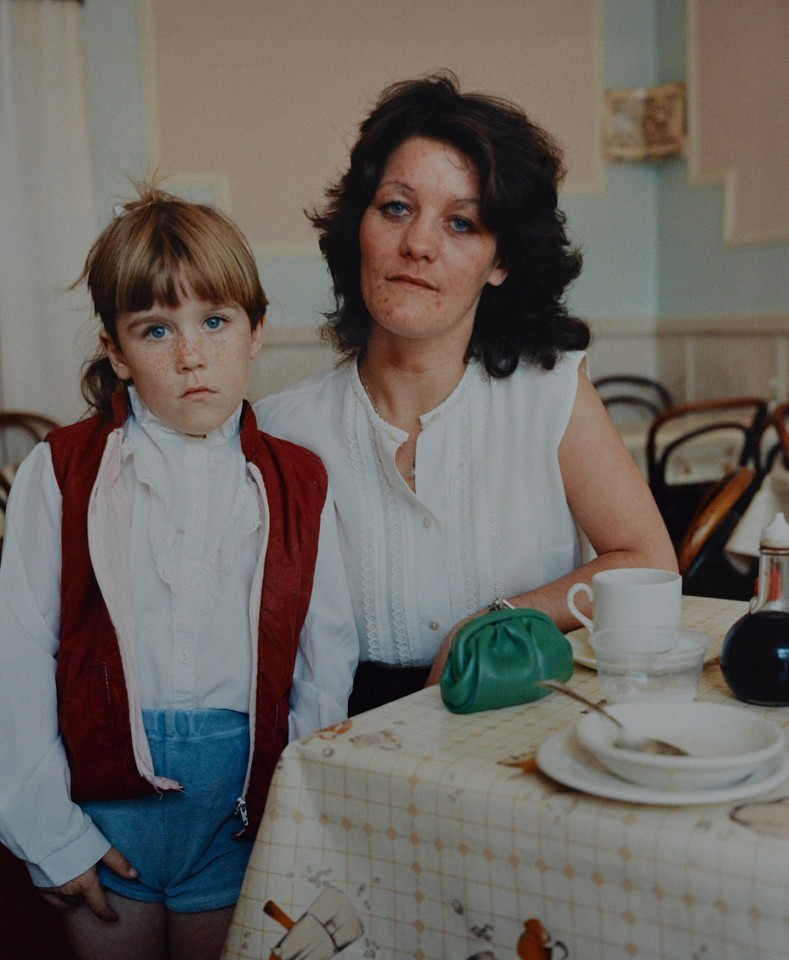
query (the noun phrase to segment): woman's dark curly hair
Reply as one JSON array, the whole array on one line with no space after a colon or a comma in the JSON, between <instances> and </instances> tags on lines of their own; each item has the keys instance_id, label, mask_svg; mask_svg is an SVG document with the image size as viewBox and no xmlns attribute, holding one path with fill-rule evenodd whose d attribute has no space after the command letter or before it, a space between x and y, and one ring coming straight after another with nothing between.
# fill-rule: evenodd
<instances>
[{"instance_id":1,"label":"woman's dark curly hair","mask_svg":"<svg viewBox=\"0 0 789 960\"><path fill-rule=\"evenodd\" d=\"M416 80L397 83L385 89L372 113L362 122L346 174L327 189L325 208L308 214L320 237L320 247L332 276L336 309L327 313L324 331L339 352L348 357L364 356L372 321L361 293L360 220L372 201L391 153L409 137L425 137L449 144L473 160L480 178L482 223L496 236L499 263L509 271L501 286L486 285L480 298L466 359L481 359L490 375L503 378L515 371L521 357L550 370L563 351L586 348L591 335L585 322L569 315L563 301L567 286L579 276L582 260L580 252L572 247L564 230L565 216L558 208L558 185L566 172L560 150L552 138L511 102L484 94L461 94L456 76L447 71Z\"/></svg>"}]
</instances>

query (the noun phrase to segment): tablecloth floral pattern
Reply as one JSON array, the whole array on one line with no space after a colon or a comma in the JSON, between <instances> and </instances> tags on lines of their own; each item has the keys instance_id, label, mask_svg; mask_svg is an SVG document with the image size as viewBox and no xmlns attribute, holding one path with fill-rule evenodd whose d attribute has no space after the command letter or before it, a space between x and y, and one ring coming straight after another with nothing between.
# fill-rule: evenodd
<instances>
[{"instance_id":1,"label":"tablecloth floral pattern","mask_svg":"<svg viewBox=\"0 0 789 960\"><path fill-rule=\"evenodd\" d=\"M438 688L431 688L290 745L282 757L223 956L268 960L287 928L263 910L273 900L292 922L308 915L325 890L338 891L347 916L335 909L331 922L318 918L335 938L324 953L294 952L283 942L283 957L341 956L345 960L675 960L784 960L789 954L789 783L746 802L687 806L639 805L594 797L557 784L538 771L531 760L540 743L553 733L574 725L582 706L557 695L509 709L459 716L443 708ZM686 599L686 623L705 628L719 640L746 606L740 602ZM699 699L757 710L732 699L715 661L706 667ZM570 683L595 699L601 696L596 673L579 666ZM765 708L764 713L789 729L789 710Z\"/></svg>"}]
</instances>

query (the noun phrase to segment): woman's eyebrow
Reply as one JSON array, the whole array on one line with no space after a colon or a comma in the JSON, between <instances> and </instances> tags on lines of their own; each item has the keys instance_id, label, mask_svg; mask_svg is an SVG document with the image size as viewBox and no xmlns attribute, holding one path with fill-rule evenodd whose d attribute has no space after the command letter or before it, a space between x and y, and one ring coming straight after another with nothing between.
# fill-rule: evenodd
<instances>
[{"instance_id":1,"label":"woman's eyebrow","mask_svg":"<svg viewBox=\"0 0 789 960\"><path fill-rule=\"evenodd\" d=\"M393 179L382 181L379 185L379 189L386 187L397 187L412 194L417 192L415 188L400 180ZM454 205L471 205L480 206L482 200L478 197L470 197L466 198L458 198L450 202Z\"/></svg>"},{"instance_id":2,"label":"woman's eyebrow","mask_svg":"<svg viewBox=\"0 0 789 960\"><path fill-rule=\"evenodd\" d=\"M406 182L394 179L382 180L379 184L379 189L383 187L396 187L412 193L416 190Z\"/></svg>"}]
</instances>

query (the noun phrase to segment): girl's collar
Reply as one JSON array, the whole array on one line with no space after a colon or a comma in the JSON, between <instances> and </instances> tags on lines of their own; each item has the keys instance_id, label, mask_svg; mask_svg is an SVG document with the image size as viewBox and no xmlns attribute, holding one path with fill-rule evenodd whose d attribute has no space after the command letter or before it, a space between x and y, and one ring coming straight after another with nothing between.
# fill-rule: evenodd
<instances>
[{"instance_id":1,"label":"girl's collar","mask_svg":"<svg viewBox=\"0 0 789 960\"><path fill-rule=\"evenodd\" d=\"M123 393L116 394L113 398L113 409L116 425L118 425L118 413L123 409L135 418L145 432L151 435L178 437L198 442L202 441L210 443L224 442L236 436L239 432L243 403L239 405L227 420L219 427L203 437L192 437L174 429L156 417L143 402L133 385L129 385Z\"/></svg>"}]
</instances>

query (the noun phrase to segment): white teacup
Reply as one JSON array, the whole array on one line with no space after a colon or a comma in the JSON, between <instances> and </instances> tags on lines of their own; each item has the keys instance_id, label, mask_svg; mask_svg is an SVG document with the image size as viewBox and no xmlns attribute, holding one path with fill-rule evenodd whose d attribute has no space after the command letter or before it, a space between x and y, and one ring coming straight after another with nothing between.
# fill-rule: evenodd
<instances>
[{"instance_id":1,"label":"white teacup","mask_svg":"<svg viewBox=\"0 0 789 960\"><path fill-rule=\"evenodd\" d=\"M621 627L640 626L680 627L682 614L682 581L679 574L666 570L646 568L616 568L594 574L591 587L583 581L570 586L567 596L567 604L574 616L586 626L590 633ZM575 598L579 592L585 593L592 602L593 616L591 620L576 607Z\"/></svg>"}]
</instances>

